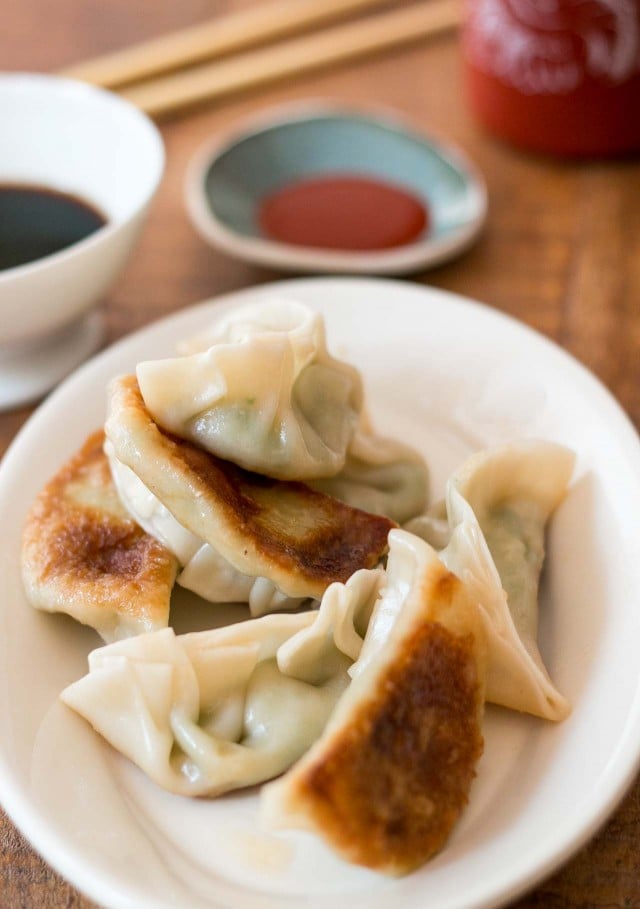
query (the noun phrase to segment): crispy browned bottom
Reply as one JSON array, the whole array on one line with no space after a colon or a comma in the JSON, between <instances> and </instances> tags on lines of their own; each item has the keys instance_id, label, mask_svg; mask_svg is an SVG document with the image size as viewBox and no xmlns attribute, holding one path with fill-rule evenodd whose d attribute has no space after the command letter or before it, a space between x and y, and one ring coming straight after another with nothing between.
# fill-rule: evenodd
<instances>
[{"instance_id":1,"label":"crispy browned bottom","mask_svg":"<svg viewBox=\"0 0 640 909\"><path fill-rule=\"evenodd\" d=\"M120 503L103 450L104 432L98 431L90 436L81 448L46 485L36 499L28 515L23 532L22 573L28 598L34 606L49 611L62 611L95 628L107 638L164 627L168 622L170 595L177 569L175 558L130 518Z\"/></svg>"},{"instance_id":2,"label":"crispy browned bottom","mask_svg":"<svg viewBox=\"0 0 640 909\"><path fill-rule=\"evenodd\" d=\"M388 640L343 696L323 736L290 772L265 790L266 818L277 825L298 827L318 833L347 860L393 875L404 874L423 863L443 846L468 799L469 791L483 747L481 728L486 670L484 636L477 609L464 584L443 566L432 551L420 583L404 603Z\"/></svg>"},{"instance_id":3,"label":"crispy browned bottom","mask_svg":"<svg viewBox=\"0 0 640 909\"><path fill-rule=\"evenodd\" d=\"M320 597L330 582L347 580L356 569L375 566L386 551L388 531L395 526L389 519L352 508L299 482L280 481L247 471L159 428L144 405L135 376L125 376L113 382L110 389L110 410L105 429L118 459L130 467L182 525L212 545L238 570L248 575L269 577L288 595Z\"/></svg>"},{"instance_id":4,"label":"crispy browned bottom","mask_svg":"<svg viewBox=\"0 0 640 909\"><path fill-rule=\"evenodd\" d=\"M311 767L297 790L326 836L351 861L375 868L403 873L423 863L442 847L467 801L476 763L484 745L477 720L477 682L471 638L457 638L437 623L428 623L407 641L398 660L379 681L377 691L320 763Z\"/></svg>"}]
</instances>

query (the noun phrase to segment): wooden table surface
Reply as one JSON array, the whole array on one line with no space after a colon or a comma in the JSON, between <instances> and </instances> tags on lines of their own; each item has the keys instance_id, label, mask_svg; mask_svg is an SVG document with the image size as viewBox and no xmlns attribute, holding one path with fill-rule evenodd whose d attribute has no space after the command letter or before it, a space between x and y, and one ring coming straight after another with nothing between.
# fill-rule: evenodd
<instances>
[{"instance_id":1,"label":"wooden table surface","mask_svg":"<svg viewBox=\"0 0 640 909\"><path fill-rule=\"evenodd\" d=\"M419 123L450 137L466 149L486 175L490 193L490 213L484 236L463 258L414 279L485 301L553 338L594 372L618 398L636 426L640 426L640 168L637 162L576 164L537 159L500 145L478 130L464 104L455 37L450 36L246 96L161 126L167 149L166 174L141 241L128 268L103 304L109 342L193 301L280 277L275 273L241 264L209 249L193 231L183 210L182 185L187 161L202 142L234 120L276 102L322 96L358 102L375 100L410 115ZM141 0L55 0L26 0L3 6L0 55L3 69L51 70L152 35L251 4L249 0L183 0L175 4ZM523 907L640 907L640 786L637 782L608 823L596 837L558 873L513 905ZM44 864L0 812L0 907L58 909L93 905ZM29 415L31 407L0 416L0 456Z\"/></svg>"}]
</instances>

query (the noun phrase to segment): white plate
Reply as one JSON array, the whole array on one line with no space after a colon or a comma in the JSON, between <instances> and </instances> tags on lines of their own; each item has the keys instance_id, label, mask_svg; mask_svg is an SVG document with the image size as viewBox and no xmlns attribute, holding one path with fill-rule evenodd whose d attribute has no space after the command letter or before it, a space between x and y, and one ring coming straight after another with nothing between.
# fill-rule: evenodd
<instances>
[{"instance_id":1,"label":"white plate","mask_svg":"<svg viewBox=\"0 0 640 909\"><path fill-rule=\"evenodd\" d=\"M48 862L93 899L109 907L282 909L293 904L336 909L403 909L495 906L518 894L555 868L596 831L632 781L640 752L640 707L637 650L640 628L640 535L640 446L632 427L614 400L586 370L544 338L487 308L438 291L403 283L357 279L320 279L269 284L186 310L121 342L81 369L43 405L17 438L0 469L0 517L4 534L0 558L0 799L10 815ZM211 801L182 799L157 789L55 699L61 688L84 673L86 652L98 642L95 634L66 618L40 614L26 605L19 577L20 530L27 508L43 483L103 419L106 381L113 375L133 368L138 359L170 354L178 337L193 333L230 306L278 293L304 301L326 313L330 347L362 368L379 430L411 441L422 449L432 467L434 496L441 494L445 477L470 450L517 436L537 436L566 443L578 452L577 474L569 495L552 522L542 596L541 647L554 680L575 706L570 718L558 726L490 707L484 725L486 744L467 810L445 850L425 867L402 880L388 880L340 862L309 834L270 835L258 829L256 790Z\"/></svg>"}]
</instances>

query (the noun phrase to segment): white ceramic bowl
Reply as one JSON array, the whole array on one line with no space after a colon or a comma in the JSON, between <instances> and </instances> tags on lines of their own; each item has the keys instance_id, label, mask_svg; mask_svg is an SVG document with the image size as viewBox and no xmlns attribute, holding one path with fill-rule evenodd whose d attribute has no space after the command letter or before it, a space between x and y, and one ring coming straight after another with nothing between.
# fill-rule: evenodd
<instances>
[{"instance_id":1,"label":"white ceramic bowl","mask_svg":"<svg viewBox=\"0 0 640 909\"><path fill-rule=\"evenodd\" d=\"M3 127L0 148L0 183L44 186L78 196L94 205L104 214L108 222L89 237L45 258L0 272L0 408L39 395L75 365L71 351L76 350L75 360L82 359L97 342L97 333L79 322L107 291L130 254L164 169L164 150L160 134L148 118L129 103L108 92L87 85L48 75L0 73L0 121Z\"/></svg>"}]
</instances>

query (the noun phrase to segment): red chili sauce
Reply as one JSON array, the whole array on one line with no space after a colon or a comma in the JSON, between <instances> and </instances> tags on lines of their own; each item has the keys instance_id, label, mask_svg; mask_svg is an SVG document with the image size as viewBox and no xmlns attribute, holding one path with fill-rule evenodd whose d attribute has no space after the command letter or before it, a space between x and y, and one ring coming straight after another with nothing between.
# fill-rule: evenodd
<instances>
[{"instance_id":1,"label":"red chili sauce","mask_svg":"<svg viewBox=\"0 0 640 909\"><path fill-rule=\"evenodd\" d=\"M404 245L416 240L429 226L429 212L421 201L400 187L370 178L346 174L321 176L293 182L264 198L259 208L259 224L264 234L272 239L292 245L338 250L384 250Z\"/></svg>"}]
</instances>

